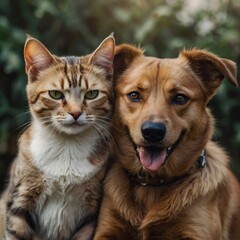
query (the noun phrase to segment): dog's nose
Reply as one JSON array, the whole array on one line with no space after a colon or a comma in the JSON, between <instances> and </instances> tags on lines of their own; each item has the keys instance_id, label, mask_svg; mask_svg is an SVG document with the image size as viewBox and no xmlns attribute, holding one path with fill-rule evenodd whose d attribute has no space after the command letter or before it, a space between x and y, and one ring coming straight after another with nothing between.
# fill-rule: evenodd
<instances>
[{"instance_id":1,"label":"dog's nose","mask_svg":"<svg viewBox=\"0 0 240 240\"><path fill-rule=\"evenodd\" d=\"M145 140L149 142L154 143L161 141L164 137L166 133L166 127L164 123L160 122L156 122L146 121L146 123L145 121L141 127L142 136L143 136Z\"/></svg>"}]
</instances>

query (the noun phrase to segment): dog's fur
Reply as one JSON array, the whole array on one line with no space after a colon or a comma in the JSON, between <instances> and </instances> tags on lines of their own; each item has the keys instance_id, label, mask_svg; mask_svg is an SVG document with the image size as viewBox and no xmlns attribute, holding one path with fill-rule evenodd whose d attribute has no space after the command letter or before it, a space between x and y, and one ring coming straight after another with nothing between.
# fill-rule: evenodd
<instances>
[{"instance_id":1,"label":"dog's fur","mask_svg":"<svg viewBox=\"0 0 240 240\"><path fill-rule=\"evenodd\" d=\"M106 177L104 189L105 193L100 213L95 240L111 239L118 240L134 239L149 240L157 239L172 240L240 240L240 190L239 183L228 168L228 157L221 147L211 140L214 129L214 120L209 110L206 106L220 85L224 77L232 84L237 86L235 63L229 60L220 58L204 50L195 49L182 51L176 59L161 59L145 56L141 50L126 44L117 47L115 59L116 95L116 102L114 122L114 136L118 150L113 157L113 162ZM166 128L161 141L148 141L144 138L142 129L145 122L162 123ZM167 159L166 154L168 146L172 146L172 150ZM203 149L206 153L200 158ZM148 148L154 144L154 148ZM206 157L206 165L203 163ZM167 160L162 161L166 156Z\"/></svg>"}]
</instances>

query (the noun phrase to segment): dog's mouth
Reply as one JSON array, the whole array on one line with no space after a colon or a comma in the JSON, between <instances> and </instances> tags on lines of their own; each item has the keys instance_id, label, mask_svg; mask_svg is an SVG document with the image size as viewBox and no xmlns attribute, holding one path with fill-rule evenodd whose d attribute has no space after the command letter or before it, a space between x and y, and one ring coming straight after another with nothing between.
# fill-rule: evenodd
<instances>
[{"instance_id":1,"label":"dog's mouth","mask_svg":"<svg viewBox=\"0 0 240 240\"><path fill-rule=\"evenodd\" d=\"M138 145L137 148L138 153L140 162L144 168L150 171L156 171L163 167L171 153L174 151L177 146L182 140L184 136L184 132L182 132L179 137L174 144L165 148L164 146L164 148L153 146L144 146Z\"/></svg>"},{"instance_id":2,"label":"dog's mouth","mask_svg":"<svg viewBox=\"0 0 240 240\"><path fill-rule=\"evenodd\" d=\"M137 146L137 150L139 154L139 158L141 163L145 169L152 171L156 171L162 167L165 163L167 156L167 148L149 147Z\"/></svg>"}]
</instances>

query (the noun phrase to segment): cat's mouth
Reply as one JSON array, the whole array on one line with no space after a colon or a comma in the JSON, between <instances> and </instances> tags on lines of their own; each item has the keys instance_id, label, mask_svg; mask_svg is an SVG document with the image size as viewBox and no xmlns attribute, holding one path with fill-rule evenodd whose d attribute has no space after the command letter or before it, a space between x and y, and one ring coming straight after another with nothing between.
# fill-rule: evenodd
<instances>
[{"instance_id":1,"label":"cat's mouth","mask_svg":"<svg viewBox=\"0 0 240 240\"><path fill-rule=\"evenodd\" d=\"M73 122L75 123L62 123L61 126L63 129L74 129L79 128L83 126L84 125L77 122Z\"/></svg>"},{"instance_id":2,"label":"cat's mouth","mask_svg":"<svg viewBox=\"0 0 240 240\"><path fill-rule=\"evenodd\" d=\"M82 122L78 121L63 121L65 122L60 122L60 124L58 124L58 127L59 131L64 133L68 135L75 135L80 133L84 131L88 128L88 124L84 123L86 122L80 121Z\"/></svg>"},{"instance_id":3,"label":"cat's mouth","mask_svg":"<svg viewBox=\"0 0 240 240\"><path fill-rule=\"evenodd\" d=\"M80 126L84 125L84 123L75 121L76 122L68 123L64 123L65 126L70 127Z\"/></svg>"},{"instance_id":4,"label":"cat's mouth","mask_svg":"<svg viewBox=\"0 0 240 240\"><path fill-rule=\"evenodd\" d=\"M61 122L62 125L66 127L77 127L86 125L86 122L82 120L78 119L76 120L72 119L70 120L66 119L65 121Z\"/></svg>"}]
</instances>

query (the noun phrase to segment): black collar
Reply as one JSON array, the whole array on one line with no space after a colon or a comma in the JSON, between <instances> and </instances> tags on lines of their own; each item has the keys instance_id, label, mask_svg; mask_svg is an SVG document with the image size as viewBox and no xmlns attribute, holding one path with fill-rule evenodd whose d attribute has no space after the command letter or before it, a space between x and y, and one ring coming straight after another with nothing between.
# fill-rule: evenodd
<instances>
[{"instance_id":1,"label":"black collar","mask_svg":"<svg viewBox=\"0 0 240 240\"><path fill-rule=\"evenodd\" d=\"M179 176L172 177L160 176L154 176L154 177L149 174L142 171L135 175L131 174L132 173L127 172L127 174L131 182L134 183L139 184L143 186L148 186L155 187L167 185L176 183L177 182L182 180L187 177L191 175L192 171L192 169L199 170L205 168L206 164L206 155L204 150L203 150L198 160L197 159L197 164L194 164L194 165L190 171Z\"/></svg>"}]
</instances>

